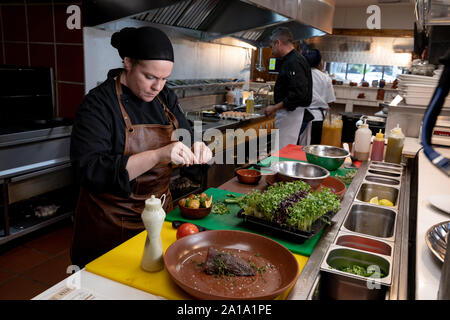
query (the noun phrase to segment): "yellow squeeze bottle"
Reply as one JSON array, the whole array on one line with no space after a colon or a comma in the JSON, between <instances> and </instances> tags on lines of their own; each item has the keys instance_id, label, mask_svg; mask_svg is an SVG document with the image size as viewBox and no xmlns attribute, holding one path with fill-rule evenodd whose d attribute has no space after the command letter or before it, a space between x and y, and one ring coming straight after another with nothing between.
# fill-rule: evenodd
<instances>
[{"instance_id":1,"label":"yellow squeeze bottle","mask_svg":"<svg viewBox=\"0 0 450 320\"><path fill-rule=\"evenodd\" d=\"M386 162L388 162L400 164L402 156L402 153L405 137L401 129L397 123L397 127L392 129L390 134L388 138L388 142L386 150L385 161Z\"/></svg>"}]
</instances>

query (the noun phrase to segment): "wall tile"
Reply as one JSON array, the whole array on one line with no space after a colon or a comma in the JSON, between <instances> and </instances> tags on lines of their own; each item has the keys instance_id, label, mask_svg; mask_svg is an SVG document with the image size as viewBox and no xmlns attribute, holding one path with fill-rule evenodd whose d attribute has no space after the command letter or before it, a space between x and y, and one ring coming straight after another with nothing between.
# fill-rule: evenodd
<instances>
[{"instance_id":1,"label":"wall tile","mask_svg":"<svg viewBox=\"0 0 450 320\"><path fill-rule=\"evenodd\" d=\"M26 26L25 9L24 5L14 5L10 6L2 6L2 13L4 32L4 41L27 41Z\"/></svg>"},{"instance_id":2,"label":"wall tile","mask_svg":"<svg viewBox=\"0 0 450 320\"><path fill-rule=\"evenodd\" d=\"M66 25L67 20L70 15L66 13L68 5L62 5L55 4L54 7L56 35L56 42L61 43L83 43L82 33L82 29L68 29ZM81 25L82 28L82 22Z\"/></svg>"},{"instance_id":3,"label":"wall tile","mask_svg":"<svg viewBox=\"0 0 450 320\"><path fill-rule=\"evenodd\" d=\"M54 42L53 21L53 14L51 5L31 5L27 7L28 20L29 32L29 42Z\"/></svg>"},{"instance_id":4,"label":"wall tile","mask_svg":"<svg viewBox=\"0 0 450 320\"><path fill-rule=\"evenodd\" d=\"M84 96L84 85L60 83L58 83L58 101L59 105L58 110L58 116L61 117L74 118L76 113L76 109L81 102Z\"/></svg>"},{"instance_id":5,"label":"wall tile","mask_svg":"<svg viewBox=\"0 0 450 320\"><path fill-rule=\"evenodd\" d=\"M55 71L55 61L54 44L30 44L30 52L31 66L36 67L52 67Z\"/></svg>"},{"instance_id":6,"label":"wall tile","mask_svg":"<svg viewBox=\"0 0 450 320\"><path fill-rule=\"evenodd\" d=\"M26 44L18 43L5 43L5 63L8 64L13 65L28 66L28 51L27 46Z\"/></svg>"},{"instance_id":7,"label":"wall tile","mask_svg":"<svg viewBox=\"0 0 450 320\"><path fill-rule=\"evenodd\" d=\"M57 80L61 81L84 82L84 76L83 53L83 47L76 45L57 45L57 63L58 69L57 76Z\"/></svg>"}]
</instances>

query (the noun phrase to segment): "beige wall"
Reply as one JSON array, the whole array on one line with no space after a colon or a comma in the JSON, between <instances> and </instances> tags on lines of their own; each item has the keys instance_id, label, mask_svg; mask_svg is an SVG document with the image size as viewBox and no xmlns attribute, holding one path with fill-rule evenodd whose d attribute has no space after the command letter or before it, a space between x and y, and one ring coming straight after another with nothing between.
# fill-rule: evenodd
<instances>
[{"instance_id":1,"label":"beige wall","mask_svg":"<svg viewBox=\"0 0 450 320\"><path fill-rule=\"evenodd\" d=\"M203 79L236 78L249 82L252 49L233 45L228 45L217 43L202 42L187 36L174 29L159 25L153 25L166 32L168 36L171 40L174 48L175 64L171 75L168 79ZM103 82L109 69L120 67L122 66L122 61L117 52L110 44L111 35L117 30L128 26L138 27L149 24L130 19L125 19L120 21L111 23L102 29L90 27L84 27L84 52L86 87L86 92L98 85L99 82Z\"/></svg>"},{"instance_id":2,"label":"beige wall","mask_svg":"<svg viewBox=\"0 0 450 320\"><path fill-rule=\"evenodd\" d=\"M377 4L381 10L381 29L413 30L415 18L414 13L414 5L407 3L402 4ZM335 10L333 28L354 29L367 29L366 20L371 15L366 13L367 6L360 6L358 7L336 7Z\"/></svg>"}]
</instances>

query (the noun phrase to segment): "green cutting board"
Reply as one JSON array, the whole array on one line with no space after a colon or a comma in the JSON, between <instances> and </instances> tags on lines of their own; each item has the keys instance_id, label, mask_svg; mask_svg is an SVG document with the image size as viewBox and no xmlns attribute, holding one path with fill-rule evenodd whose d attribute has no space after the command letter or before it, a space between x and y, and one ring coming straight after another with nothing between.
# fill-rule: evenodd
<instances>
[{"instance_id":1,"label":"green cutting board","mask_svg":"<svg viewBox=\"0 0 450 320\"><path fill-rule=\"evenodd\" d=\"M323 232L323 228L318 234L312 238L307 240L302 243L297 243L275 237L246 228L241 218L236 217L240 208L237 204L229 204L230 213L222 215L219 215L211 213L206 217L201 219L187 219L182 216L178 207L166 215L166 220L171 222L175 220L179 220L193 223L208 229L215 230L235 230L251 232L263 235L272 239L283 245L291 251L298 254L309 257L320 238ZM242 194L214 188L210 188L204 192L209 196L213 195L213 203L219 200L221 201L227 198L227 194L234 194L240 197Z\"/></svg>"}]
</instances>

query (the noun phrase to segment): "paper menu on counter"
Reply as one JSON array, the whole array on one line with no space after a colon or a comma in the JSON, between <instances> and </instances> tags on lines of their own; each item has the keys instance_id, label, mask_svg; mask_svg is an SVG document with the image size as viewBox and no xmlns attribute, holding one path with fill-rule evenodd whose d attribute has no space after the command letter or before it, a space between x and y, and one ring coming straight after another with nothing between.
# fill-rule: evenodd
<instances>
[{"instance_id":1,"label":"paper menu on counter","mask_svg":"<svg viewBox=\"0 0 450 320\"><path fill-rule=\"evenodd\" d=\"M64 282L62 285L52 288L43 294L35 298L37 300L108 300L110 299L91 290L84 288L80 288L69 286Z\"/></svg>"}]
</instances>

